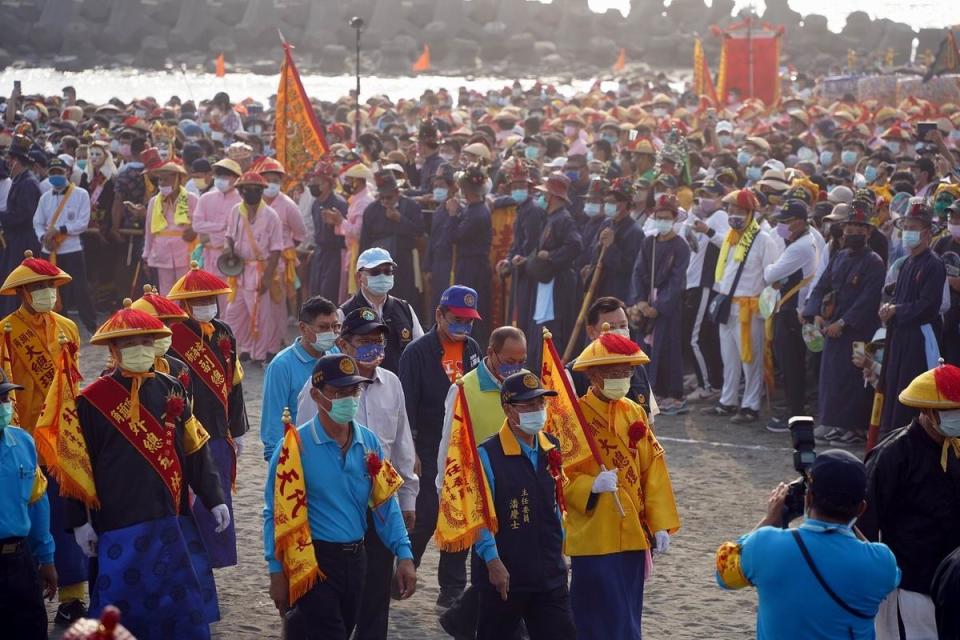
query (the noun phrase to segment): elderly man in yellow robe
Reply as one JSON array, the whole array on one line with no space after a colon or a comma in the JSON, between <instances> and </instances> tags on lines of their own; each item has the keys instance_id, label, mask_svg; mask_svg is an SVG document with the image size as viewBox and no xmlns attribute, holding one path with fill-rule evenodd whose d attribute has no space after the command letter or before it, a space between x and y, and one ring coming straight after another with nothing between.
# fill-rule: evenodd
<instances>
[{"instance_id":1,"label":"elderly man in yellow robe","mask_svg":"<svg viewBox=\"0 0 960 640\"><path fill-rule=\"evenodd\" d=\"M48 261L37 258L28 249L21 264L12 270L3 283L0 295L19 296L22 305L1 321L0 362L9 376L24 387L15 392L15 405L20 427L32 435L37 443L38 455L48 481L48 494L50 505L50 528L55 544L54 562L59 576L59 607L56 617L57 624L69 624L87 614L83 601L87 576L87 561L64 522L63 503L56 477L57 455L48 438L38 437L35 431L43 410L44 401L58 371L62 348L73 350L72 361L77 366L76 354L79 347L79 335L75 322L55 312L59 287L71 281L71 276ZM66 338L64 343L59 340L61 333Z\"/></svg>"},{"instance_id":2,"label":"elderly man in yellow robe","mask_svg":"<svg viewBox=\"0 0 960 640\"><path fill-rule=\"evenodd\" d=\"M582 640L640 640L644 580L651 565L650 553L667 553L671 534L679 530L680 522L663 450L655 437L643 408L626 397L633 368L649 361L641 348L626 337L607 331L590 343L577 359L574 369L588 376L590 388L579 400L586 436L593 439L599 460L592 456L564 467L569 480L564 492L567 507L565 553L571 557L571 601L578 638Z\"/></svg>"}]
</instances>

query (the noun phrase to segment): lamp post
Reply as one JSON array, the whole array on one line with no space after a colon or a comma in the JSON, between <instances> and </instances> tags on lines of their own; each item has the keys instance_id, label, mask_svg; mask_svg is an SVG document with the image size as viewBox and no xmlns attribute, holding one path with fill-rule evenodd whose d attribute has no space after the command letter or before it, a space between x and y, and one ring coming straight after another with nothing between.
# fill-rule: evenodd
<instances>
[{"instance_id":1,"label":"lamp post","mask_svg":"<svg viewBox=\"0 0 960 640\"><path fill-rule=\"evenodd\" d=\"M349 24L356 32L356 58L355 65L356 87L355 124L354 131L355 148L359 150L360 108L360 33L364 23L362 18L355 16L350 19Z\"/></svg>"}]
</instances>

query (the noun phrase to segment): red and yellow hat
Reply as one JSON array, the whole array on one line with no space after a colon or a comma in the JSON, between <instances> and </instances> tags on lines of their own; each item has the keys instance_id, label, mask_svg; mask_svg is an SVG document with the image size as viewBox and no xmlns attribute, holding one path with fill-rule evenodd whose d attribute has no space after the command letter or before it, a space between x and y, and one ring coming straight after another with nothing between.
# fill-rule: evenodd
<instances>
[{"instance_id":1,"label":"red and yellow hat","mask_svg":"<svg viewBox=\"0 0 960 640\"><path fill-rule=\"evenodd\" d=\"M933 369L927 371L914 378L906 388L901 391L898 397L900 403L906 406L923 409L952 410L960 409L960 368L947 364L943 364L941 359L941 364Z\"/></svg>"},{"instance_id":2,"label":"red and yellow hat","mask_svg":"<svg viewBox=\"0 0 960 640\"><path fill-rule=\"evenodd\" d=\"M605 331L585 348L577 358L573 367L574 371L582 371L591 367L621 364L628 364L632 366L644 365L650 362L649 358L635 342L618 334L609 332L608 325Z\"/></svg>"},{"instance_id":3,"label":"red and yellow hat","mask_svg":"<svg viewBox=\"0 0 960 640\"><path fill-rule=\"evenodd\" d=\"M150 284L144 286L144 293L142 297L132 303L131 308L140 311L142 311L167 323L181 321L186 319L190 316L175 303L169 299L159 294Z\"/></svg>"},{"instance_id":4,"label":"red and yellow hat","mask_svg":"<svg viewBox=\"0 0 960 640\"><path fill-rule=\"evenodd\" d=\"M136 336L151 336L157 338L170 336L171 332L159 318L155 317L144 311L132 308L132 301L128 298L123 300L123 308L113 314L96 332L90 339L90 344L103 344L115 339Z\"/></svg>"},{"instance_id":5,"label":"red and yellow hat","mask_svg":"<svg viewBox=\"0 0 960 640\"><path fill-rule=\"evenodd\" d=\"M190 270L176 282L166 296L167 300L181 300L227 294L233 292L228 284L214 274L200 269L197 262L192 261Z\"/></svg>"},{"instance_id":6,"label":"red and yellow hat","mask_svg":"<svg viewBox=\"0 0 960 640\"><path fill-rule=\"evenodd\" d=\"M46 260L33 257L33 252L28 250L24 252L24 259L19 266L13 269L4 281L0 290L0 295L16 295L18 287L44 282L52 282L53 286L58 287L70 282L73 278L64 271Z\"/></svg>"}]
</instances>

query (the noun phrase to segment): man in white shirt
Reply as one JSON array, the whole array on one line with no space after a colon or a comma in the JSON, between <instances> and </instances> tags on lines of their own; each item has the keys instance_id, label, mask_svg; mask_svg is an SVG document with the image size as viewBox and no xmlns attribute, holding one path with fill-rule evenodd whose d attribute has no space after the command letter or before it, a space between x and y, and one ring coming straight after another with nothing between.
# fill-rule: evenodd
<instances>
[{"instance_id":1,"label":"man in white shirt","mask_svg":"<svg viewBox=\"0 0 960 640\"><path fill-rule=\"evenodd\" d=\"M817 271L819 256L816 239L811 233L808 222L809 209L803 201L796 199L786 200L775 219L777 223L776 232L785 241L785 249L776 261L765 268L763 274L766 285L779 292L778 301L775 308L773 346L783 379L788 411L787 416L772 416L765 427L772 432L785 432L789 430L788 422L789 416L806 415L804 410L806 365L806 347L801 334L802 319L798 312L805 302Z\"/></svg>"},{"instance_id":2,"label":"man in white shirt","mask_svg":"<svg viewBox=\"0 0 960 640\"><path fill-rule=\"evenodd\" d=\"M362 306L346 315L336 346L343 353L352 357L357 363L360 375L374 380L363 388L358 399L359 406L356 420L373 431L381 442L385 459L389 460L405 482L398 492L399 503L408 532L413 530L419 479L414 470L416 457L401 384L396 375L379 366L384 356L388 327L380 321L376 311ZM386 638L394 560L394 556L379 538L371 521L365 541L367 560L366 578L358 617L356 640ZM317 412L317 404L311 400L309 392L312 383L308 379L298 399L297 422L301 424L313 419Z\"/></svg>"},{"instance_id":3,"label":"man in white shirt","mask_svg":"<svg viewBox=\"0 0 960 640\"><path fill-rule=\"evenodd\" d=\"M763 379L764 353L764 322L759 313L759 296L764 286L763 269L776 261L778 254L776 243L769 235L761 230L755 215L760 204L749 189L740 189L725 196L722 202L727 206L729 230L721 245L714 287L715 299L711 306L718 306L723 296L727 297L729 312L720 314L717 318L724 371L722 391L719 404L703 411L711 415L731 416L731 422L738 424L752 423L758 420ZM740 376L745 375L743 399L738 403Z\"/></svg>"},{"instance_id":4,"label":"man in white shirt","mask_svg":"<svg viewBox=\"0 0 960 640\"><path fill-rule=\"evenodd\" d=\"M64 313L73 310L77 311L85 328L93 334L97 327L95 314L87 287L86 271L81 234L88 229L90 217L90 200L87 191L74 185L70 180L71 167L61 157L53 157L48 168L48 179L52 188L41 195L33 219L34 230L42 246L42 257L58 266L72 275L74 280L60 288Z\"/></svg>"}]
</instances>

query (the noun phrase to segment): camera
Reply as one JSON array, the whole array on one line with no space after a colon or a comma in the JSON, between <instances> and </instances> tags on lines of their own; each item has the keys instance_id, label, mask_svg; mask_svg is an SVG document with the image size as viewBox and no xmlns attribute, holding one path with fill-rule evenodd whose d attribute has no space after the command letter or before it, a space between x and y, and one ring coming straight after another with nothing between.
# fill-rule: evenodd
<instances>
[{"instance_id":1,"label":"camera","mask_svg":"<svg viewBox=\"0 0 960 640\"><path fill-rule=\"evenodd\" d=\"M793 456L794 467L800 477L788 485L782 513L782 528L787 529L792 520L803 515L804 511L804 503L807 486L806 474L816 458L814 431L814 419L809 416L793 416L788 421L792 444L794 449Z\"/></svg>"}]
</instances>

